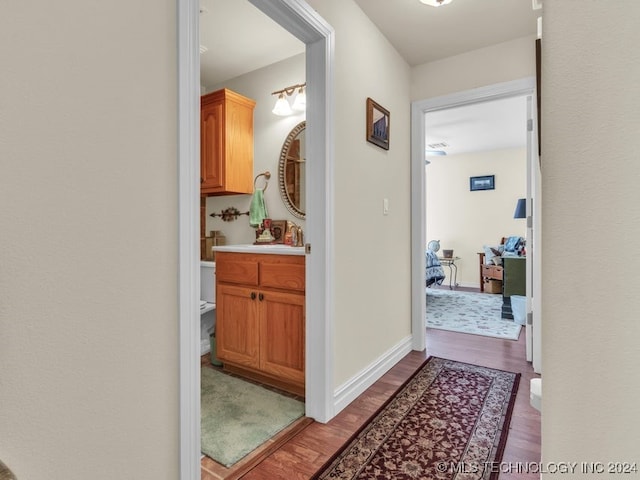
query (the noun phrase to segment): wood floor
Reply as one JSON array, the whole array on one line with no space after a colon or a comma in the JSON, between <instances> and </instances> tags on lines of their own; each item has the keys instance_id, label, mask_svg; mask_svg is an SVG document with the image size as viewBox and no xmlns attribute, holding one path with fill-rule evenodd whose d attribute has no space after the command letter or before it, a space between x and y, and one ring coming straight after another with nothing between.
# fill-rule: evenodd
<instances>
[{"instance_id":1,"label":"wood floor","mask_svg":"<svg viewBox=\"0 0 640 480\"><path fill-rule=\"evenodd\" d=\"M540 462L540 413L529 404L529 380L537 376L525 358L524 329L518 341L505 340L431 329L427 329L427 352L411 352L359 397L327 424L313 422L271 454L241 478L245 480L284 480L307 479L321 467L324 463L424 361L427 356L435 356L520 373L521 378L500 471L500 479L537 479L540 475L520 473L529 462ZM203 469L201 480L211 480L215 478Z\"/></svg>"}]
</instances>

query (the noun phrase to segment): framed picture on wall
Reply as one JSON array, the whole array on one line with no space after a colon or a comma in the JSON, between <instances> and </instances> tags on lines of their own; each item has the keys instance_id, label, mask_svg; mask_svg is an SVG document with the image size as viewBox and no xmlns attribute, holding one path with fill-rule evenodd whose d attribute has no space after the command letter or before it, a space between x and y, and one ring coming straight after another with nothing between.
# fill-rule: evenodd
<instances>
[{"instance_id":1,"label":"framed picture on wall","mask_svg":"<svg viewBox=\"0 0 640 480\"><path fill-rule=\"evenodd\" d=\"M390 112L382 107L370 98L367 98L366 107L366 140L386 150L389 149Z\"/></svg>"},{"instance_id":2,"label":"framed picture on wall","mask_svg":"<svg viewBox=\"0 0 640 480\"><path fill-rule=\"evenodd\" d=\"M487 175L483 176L470 177L470 191L485 190L491 190L495 189L495 175Z\"/></svg>"}]
</instances>

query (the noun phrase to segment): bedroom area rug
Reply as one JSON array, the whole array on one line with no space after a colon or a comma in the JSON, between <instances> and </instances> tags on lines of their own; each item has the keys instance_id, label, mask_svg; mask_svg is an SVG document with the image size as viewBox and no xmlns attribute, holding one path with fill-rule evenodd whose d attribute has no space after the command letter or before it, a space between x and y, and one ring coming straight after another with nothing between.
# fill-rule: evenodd
<instances>
[{"instance_id":1,"label":"bedroom area rug","mask_svg":"<svg viewBox=\"0 0 640 480\"><path fill-rule=\"evenodd\" d=\"M520 374L448 360L431 356L398 390L315 475L313 479L429 479L450 480L458 477L468 480L497 478L519 382Z\"/></svg>"},{"instance_id":2,"label":"bedroom area rug","mask_svg":"<svg viewBox=\"0 0 640 480\"><path fill-rule=\"evenodd\" d=\"M282 430L305 414L305 406L303 402L286 396L207 367L201 367L201 452L226 467L230 467Z\"/></svg>"},{"instance_id":3,"label":"bedroom area rug","mask_svg":"<svg viewBox=\"0 0 640 480\"><path fill-rule=\"evenodd\" d=\"M512 320L501 318L502 310L502 296L493 294L466 292L451 290L426 288L426 327L462 333L472 334L505 339L518 340L522 326Z\"/></svg>"}]
</instances>

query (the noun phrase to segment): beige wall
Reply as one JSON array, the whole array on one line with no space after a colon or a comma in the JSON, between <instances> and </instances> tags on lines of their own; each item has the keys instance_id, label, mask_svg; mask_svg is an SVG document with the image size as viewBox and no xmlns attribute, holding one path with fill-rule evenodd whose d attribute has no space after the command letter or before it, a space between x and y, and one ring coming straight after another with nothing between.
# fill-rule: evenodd
<instances>
[{"instance_id":1,"label":"beige wall","mask_svg":"<svg viewBox=\"0 0 640 480\"><path fill-rule=\"evenodd\" d=\"M501 237L513 235L526 236L525 219L513 219L517 199L526 196L526 148L515 148L428 158L431 163L426 168L426 231L427 241L434 239L440 240L442 249L454 249L454 255L459 256L457 280L462 286L479 287L479 272L477 252L481 252L483 245L497 245ZM495 175L495 190L469 191L469 176ZM450 275L449 268L445 267L445 274Z\"/></svg>"},{"instance_id":2,"label":"beige wall","mask_svg":"<svg viewBox=\"0 0 640 480\"><path fill-rule=\"evenodd\" d=\"M286 208L279 193L278 174L279 158L283 143L292 128L305 119L304 112L285 117L276 116L271 111L277 98L270 93L288 86L305 82L305 55L302 54L230 80L221 84L210 87L206 91L212 91L224 87L229 88L256 101L254 113L254 176L268 170L272 175L268 188L264 193L266 206L270 217L275 220L290 220L305 228L305 220L296 218ZM255 229L249 226L249 216L242 216L235 222L223 222L219 217L213 218L208 214L217 213L231 206L235 207L243 213L249 210L252 195L208 196L207 207L206 231L221 230L225 235L228 244L241 244L252 243L255 239ZM263 183L261 178L257 186L262 187Z\"/></svg>"},{"instance_id":3,"label":"beige wall","mask_svg":"<svg viewBox=\"0 0 640 480\"><path fill-rule=\"evenodd\" d=\"M335 356L335 386L341 385L369 365L410 334L410 130L409 67L352 0L316 0L309 2L336 30L335 57L335 216ZM386 151L365 141L366 97L370 97L391 112L390 149ZM382 206L384 197L389 198L390 214L383 217Z\"/></svg>"},{"instance_id":4,"label":"beige wall","mask_svg":"<svg viewBox=\"0 0 640 480\"><path fill-rule=\"evenodd\" d=\"M421 100L480 87L523 78L535 75L535 36L529 36L480 49L417 66L411 69L411 100Z\"/></svg>"},{"instance_id":5,"label":"beige wall","mask_svg":"<svg viewBox=\"0 0 640 480\"><path fill-rule=\"evenodd\" d=\"M0 11L1 103L0 274L0 454L20 478L110 479L178 479L178 408L175 4L167 1L90 3L72 0L60 3L3 2ZM638 461L640 418L637 413L640 324L637 320L639 260L633 249L640 232L640 208L636 199L640 165L636 160L640 105L633 89L640 74L633 44L639 40L636 23L640 7L635 0L604 2L565 1L545 3L543 123L544 374L543 455L544 461ZM410 97L408 68L352 2L312 1L336 29L336 177L336 378L338 385L409 333L409 127L409 98L420 99L533 74L498 66L480 80L452 68L449 77L426 85L424 92L415 85L421 74L416 68ZM364 135L364 100L370 95L392 111L391 151L385 152L360 140ZM381 195L391 199L391 215L381 217Z\"/></svg>"},{"instance_id":6,"label":"beige wall","mask_svg":"<svg viewBox=\"0 0 640 480\"><path fill-rule=\"evenodd\" d=\"M640 462L640 416L638 412L640 351L638 347L640 299L638 294L640 258L636 252L640 233L640 205L638 201L640 100L636 90L640 80L640 63L634 46L640 41L636 20L640 17L640 4L635 0L621 0L617 2L585 2L581 0L567 0L560 2L545 2L543 25L542 149L543 227L543 356L544 360L542 432L544 461L613 461Z\"/></svg>"},{"instance_id":7,"label":"beige wall","mask_svg":"<svg viewBox=\"0 0 640 480\"><path fill-rule=\"evenodd\" d=\"M177 165L176 2L165 0L94 2L71 0L63 2L1 2L0 7L0 138L0 406L0 457L20 479L175 479L179 478L177 266Z\"/></svg>"}]
</instances>

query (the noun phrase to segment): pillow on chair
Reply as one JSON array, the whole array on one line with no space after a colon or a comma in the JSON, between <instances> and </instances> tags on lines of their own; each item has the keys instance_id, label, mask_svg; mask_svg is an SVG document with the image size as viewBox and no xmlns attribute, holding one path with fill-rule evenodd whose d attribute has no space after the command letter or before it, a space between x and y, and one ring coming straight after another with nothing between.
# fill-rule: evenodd
<instances>
[{"instance_id":1,"label":"pillow on chair","mask_svg":"<svg viewBox=\"0 0 640 480\"><path fill-rule=\"evenodd\" d=\"M502 260L501 256L504 250L504 245L490 246L484 245L483 250L485 254L485 264L490 265L502 265Z\"/></svg>"}]
</instances>

